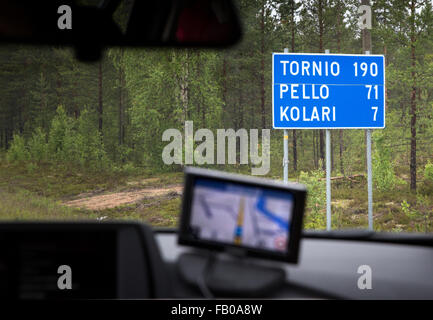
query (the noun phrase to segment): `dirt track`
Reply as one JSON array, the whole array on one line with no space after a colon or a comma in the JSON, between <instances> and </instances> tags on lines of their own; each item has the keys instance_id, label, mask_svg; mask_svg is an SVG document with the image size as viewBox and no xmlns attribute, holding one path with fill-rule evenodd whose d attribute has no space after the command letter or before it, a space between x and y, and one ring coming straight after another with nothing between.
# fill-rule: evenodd
<instances>
[{"instance_id":1,"label":"dirt track","mask_svg":"<svg viewBox=\"0 0 433 320\"><path fill-rule=\"evenodd\" d=\"M172 196L182 195L182 184L177 185L172 185L164 187L150 187L137 190L89 196L65 202L64 205L92 210L101 210L109 208L114 208L122 205L135 203L145 198L153 198L174 195Z\"/></svg>"}]
</instances>

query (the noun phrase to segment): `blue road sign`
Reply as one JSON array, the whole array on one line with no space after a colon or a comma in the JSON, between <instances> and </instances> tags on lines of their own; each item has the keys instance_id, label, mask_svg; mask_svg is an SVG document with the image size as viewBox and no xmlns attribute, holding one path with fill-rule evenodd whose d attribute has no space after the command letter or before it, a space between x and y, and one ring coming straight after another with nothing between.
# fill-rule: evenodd
<instances>
[{"instance_id":1,"label":"blue road sign","mask_svg":"<svg viewBox=\"0 0 433 320\"><path fill-rule=\"evenodd\" d=\"M289 128L300 129L350 129L385 128L385 78L384 55L358 55L273 53L272 95L273 103L273 127L277 129L285 129Z\"/></svg>"}]
</instances>

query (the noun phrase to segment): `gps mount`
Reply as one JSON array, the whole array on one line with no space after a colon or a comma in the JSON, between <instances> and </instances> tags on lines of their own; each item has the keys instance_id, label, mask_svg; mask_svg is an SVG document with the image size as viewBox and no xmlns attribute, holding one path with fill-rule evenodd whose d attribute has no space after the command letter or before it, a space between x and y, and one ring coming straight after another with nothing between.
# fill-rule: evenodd
<instances>
[{"instance_id":1,"label":"gps mount","mask_svg":"<svg viewBox=\"0 0 433 320\"><path fill-rule=\"evenodd\" d=\"M284 284L286 278L286 274L285 270L281 268L262 265L246 259L244 256L238 254L225 256L212 251L205 252L194 251L182 254L179 258L177 266L179 274L184 281L190 285L200 288L202 292L208 298L213 296L222 297L262 298L270 296ZM205 293L209 290L209 294Z\"/></svg>"}]
</instances>

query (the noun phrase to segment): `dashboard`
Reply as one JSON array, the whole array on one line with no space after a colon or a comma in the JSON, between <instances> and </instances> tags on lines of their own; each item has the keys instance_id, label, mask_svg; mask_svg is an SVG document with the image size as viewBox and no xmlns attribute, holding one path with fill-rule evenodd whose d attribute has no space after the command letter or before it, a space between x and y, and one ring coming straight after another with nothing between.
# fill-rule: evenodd
<instances>
[{"instance_id":1,"label":"dashboard","mask_svg":"<svg viewBox=\"0 0 433 320\"><path fill-rule=\"evenodd\" d=\"M433 249L431 237L412 236L405 239L403 235L369 234L345 236L337 232L322 233L318 232L304 233L300 239L298 264L241 255L234 251L216 253L209 249L179 245L177 229L152 229L140 223L127 222L119 223L76 222L78 223L0 223L0 297L8 299L145 299L162 298L193 299L210 298L201 287L188 281L181 272L182 258L199 253L207 257L217 256L222 261L232 261L244 267L228 273L230 279L242 278L246 271L260 265L270 270L284 270L283 276L279 278L280 286L256 298L280 299L433 299ZM71 269L71 288L60 288L59 283L64 276L65 265ZM193 276L199 275L200 265L197 261L188 265ZM233 296L213 292L212 298L228 298ZM249 281L249 285L261 281ZM238 294L237 298L249 298Z\"/></svg>"},{"instance_id":2,"label":"dashboard","mask_svg":"<svg viewBox=\"0 0 433 320\"><path fill-rule=\"evenodd\" d=\"M433 247L404 244L396 244L346 240L335 240L302 238L301 242L299 261L297 265L293 265L275 262L286 269L286 284L270 298L289 299L325 299L329 298L356 299L433 299ZM164 263L166 261L172 277L174 297L189 297L200 298L200 293L185 285L177 274L175 265L178 258L181 254L194 249L177 245L177 234L168 232L155 232L156 238ZM361 266L368 266L371 270L371 289L362 289L358 288L358 282L364 273L358 273Z\"/></svg>"}]
</instances>

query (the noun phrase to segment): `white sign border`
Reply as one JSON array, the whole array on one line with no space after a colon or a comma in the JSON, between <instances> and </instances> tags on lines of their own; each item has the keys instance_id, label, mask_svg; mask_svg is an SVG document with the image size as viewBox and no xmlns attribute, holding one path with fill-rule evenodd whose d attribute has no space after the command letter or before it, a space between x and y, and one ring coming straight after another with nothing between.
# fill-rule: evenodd
<instances>
[{"instance_id":1,"label":"white sign border","mask_svg":"<svg viewBox=\"0 0 433 320\"><path fill-rule=\"evenodd\" d=\"M386 105L386 83L385 60L385 55L377 54L368 54L370 55L362 54L342 54L310 53L279 53L273 52L272 55L272 129L303 130L315 130L330 129L334 130L345 129L384 129L386 126L386 119L385 115ZM333 56L342 56L365 57L382 57L383 61L383 97L384 101L383 106L383 117L384 121L383 123L383 127L276 127L274 120L275 120L274 115L274 55L310 55Z\"/></svg>"}]
</instances>

